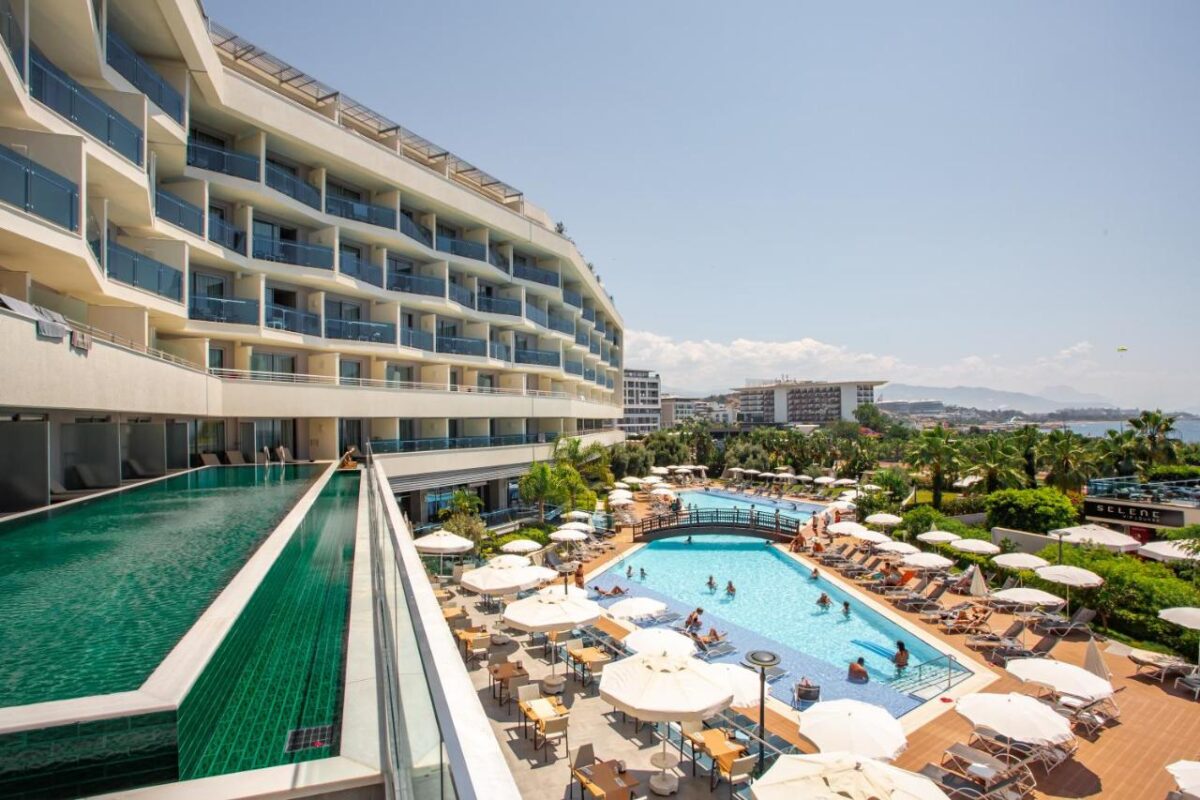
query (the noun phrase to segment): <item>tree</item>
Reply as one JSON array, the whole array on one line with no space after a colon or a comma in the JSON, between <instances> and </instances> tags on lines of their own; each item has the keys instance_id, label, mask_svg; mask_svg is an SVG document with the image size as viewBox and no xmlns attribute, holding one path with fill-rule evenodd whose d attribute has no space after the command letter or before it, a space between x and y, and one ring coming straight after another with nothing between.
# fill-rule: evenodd
<instances>
[{"instance_id":1,"label":"tree","mask_svg":"<svg viewBox=\"0 0 1200 800\"><path fill-rule=\"evenodd\" d=\"M838 470L838 474L843 477L857 478L864 473L875 469L879 465L876 456L875 447L870 439L861 439L851 445Z\"/></svg>"},{"instance_id":2,"label":"tree","mask_svg":"<svg viewBox=\"0 0 1200 800\"><path fill-rule=\"evenodd\" d=\"M1095 446L1102 466L1106 474L1122 476L1133 476L1136 472L1140 444L1137 440L1135 431L1129 430L1119 432L1115 430L1108 430L1105 437L1097 441Z\"/></svg>"},{"instance_id":3,"label":"tree","mask_svg":"<svg viewBox=\"0 0 1200 800\"><path fill-rule=\"evenodd\" d=\"M470 539L478 546L487 534L486 525L478 513L483 504L481 498L471 491L459 488L453 492L447 505L439 511L438 516L442 520L444 529Z\"/></svg>"},{"instance_id":4,"label":"tree","mask_svg":"<svg viewBox=\"0 0 1200 800\"><path fill-rule=\"evenodd\" d=\"M909 465L927 472L931 479L932 504L935 509L941 509L945 475L958 470L961 460L959 444L945 427L939 424L935 427L923 430L909 446L905 459Z\"/></svg>"},{"instance_id":5,"label":"tree","mask_svg":"<svg viewBox=\"0 0 1200 800\"><path fill-rule=\"evenodd\" d=\"M882 433L886 432L890 426L890 421L884 413L874 404L866 403L857 406L853 412L856 421L862 426L874 431Z\"/></svg>"},{"instance_id":6,"label":"tree","mask_svg":"<svg viewBox=\"0 0 1200 800\"><path fill-rule=\"evenodd\" d=\"M1026 425L1014 432L1013 437L1014 443L1022 457L1024 464L1024 470L1027 488L1037 488L1038 458L1038 452L1042 435L1036 427L1031 425Z\"/></svg>"},{"instance_id":7,"label":"tree","mask_svg":"<svg viewBox=\"0 0 1200 800\"><path fill-rule=\"evenodd\" d=\"M971 473L983 479L985 492L989 494L1003 488L1018 487L1024 484L1026 477L1023 472L1024 460L1016 447L1004 437L995 434L976 439L970 451L970 458L974 465L971 469Z\"/></svg>"},{"instance_id":8,"label":"tree","mask_svg":"<svg viewBox=\"0 0 1200 800\"><path fill-rule=\"evenodd\" d=\"M650 458L650 466L666 466L672 464L679 465L687 462L690 458L688 449L676 431L654 431L647 435L643 443L644 447Z\"/></svg>"},{"instance_id":9,"label":"tree","mask_svg":"<svg viewBox=\"0 0 1200 800\"><path fill-rule=\"evenodd\" d=\"M584 446L581 439L575 437L565 438L557 439L554 456L557 463L569 465L579 473L589 486L598 487L611 482L613 478L610 468L610 456L608 448L596 441Z\"/></svg>"},{"instance_id":10,"label":"tree","mask_svg":"<svg viewBox=\"0 0 1200 800\"><path fill-rule=\"evenodd\" d=\"M726 467L739 467L764 471L769 470L769 459L766 449L761 445L745 439L739 439L729 444L726 449Z\"/></svg>"},{"instance_id":11,"label":"tree","mask_svg":"<svg viewBox=\"0 0 1200 800\"><path fill-rule=\"evenodd\" d=\"M1097 473L1096 462L1084 438L1069 431L1053 430L1042 442L1039 449L1040 462L1047 470L1046 483L1065 493L1079 491L1086 480Z\"/></svg>"},{"instance_id":12,"label":"tree","mask_svg":"<svg viewBox=\"0 0 1200 800\"><path fill-rule=\"evenodd\" d=\"M649 454L641 443L635 442L626 442L615 446L609 454L611 471L618 478L625 476L643 476L649 471L651 464Z\"/></svg>"},{"instance_id":13,"label":"tree","mask_svg":"<svg viewBox=\"0 0 1200 800\"><path fill-rule=\"evenodd\" d=\"M529 472L521 478L518 485L519 494L523 502L537 504L540 522L545 523L545 507L547 503L553 504L562 503L566 496L566 491L562 484L560 475L546 463L540 462L533 462Z\"/></svg>"},{"instance_id":14,"label":"tree","mask_svg":"<svg viewBox=\"0 0 1200 800\"><path fill-rule=\"evenodd\" d=\"M561 492L565 509L568 511L582 509L590 512L594 510L596 505L596 495L589 487L587 483L577 470L565 463L559 463L554 469L554 478Z\"/></svg>"},{"instance_id":15,"label":"tree","mask_svg":"<svg viewBox=\"0 0 1200 800\"><path fill-rule=\"evenodd\" d=\"M1175 417L1163 414L1161 410L1144 411L1137 417L1127 420L1139 443L1139 457L1149 465L1175 462L1177 455L1177 442L1168 436L1175 431Z\"/></svg>"},{"instance_id":16,"label":"tree","mask_svg":"<svg viewBox=\"0 0 1200 800\"><path fill-rule=\"evenodd\" d=\"M1044 487L1037 489L1006 489L990 494L985 501L988 528L1000 527L1037 533L1045 533L1051 530L1072 526L1077 522L1078 514L1074 506L1064 494L1051 488Z\"/></svg>"}]
</instances>

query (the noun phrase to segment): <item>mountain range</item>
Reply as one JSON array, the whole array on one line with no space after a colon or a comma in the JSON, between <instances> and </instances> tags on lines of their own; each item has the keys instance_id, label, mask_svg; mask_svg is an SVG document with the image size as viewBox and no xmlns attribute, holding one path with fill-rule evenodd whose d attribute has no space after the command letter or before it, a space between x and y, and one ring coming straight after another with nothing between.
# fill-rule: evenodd
<instances>
[{"instance_id":1,"label":"mountain range","mask_svg":"<svg viewBox=\"0 0 1200 800\"><path fill-rule=\"evenodd\" d=\"M1048 386L1037 394L968 386L938 387L891 383L876 391L876 400L939 400L948 405L989 410L1011 410L1029 413L1047 413L1069 408L1116 408L1113 403L1100 395L1085 393L1068 386Z\"/></svg>"}]
</instances>

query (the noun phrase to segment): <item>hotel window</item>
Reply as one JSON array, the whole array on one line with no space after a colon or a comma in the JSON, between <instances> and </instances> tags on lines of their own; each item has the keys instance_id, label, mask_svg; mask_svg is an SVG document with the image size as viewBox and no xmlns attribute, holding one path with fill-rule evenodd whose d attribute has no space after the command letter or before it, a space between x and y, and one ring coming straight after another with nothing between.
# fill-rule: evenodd
<instances>
[{"instance_id":1,"label":"hotel window","mask_svg":"<svg viewBox=\"0 0 1200 800\"><path fill-rule=\"evenodd\" d=\"M197 297L216 298L224 298L228 296L227 290L228 280L225 276L211 274L200 272L192 272L192 294Z\"/></svg>"},{"instance_id":2,"label":"hotel window","mask_svg":"<svg viewBox=\"0 0 1200 800\"><path fill-rule=\"evenodd\" d=\"M362 202L362 193L356 190L341 184L331 181L327 181L327 195L354 202Z\"/></svg>"},{"instance_id":3,"label":"hotel window","mask_svg":"<svg viewBox=\"0 0 1200 800\"><path fill-rule=\"evenodd\" d=\"M274 305L289 308L298 308L298 294L295 290L285 289L276 287L266 286L266 302L270 305Z\"/></svg>"},{"instance_id":4,"label":"hotel window","mask_svg":"<svg viewBox=\"0 0 1200 800\"><path fill-rule=\"evenodd\" d=\"M398 431L398 438L402 440L411 440L415 438L415 427L413 419L397 419Z\"/></svg>"},{"instance_id":5,"label":"hotel window","mask_svg":"<svg viewBox=\"0 0 1200 800\"><path fill-rule=\"evenodd\" d=\"M386 368L386 380L392 384L405 384L414 382L414 369L412 366L392 364L388 364Z\"/></svg>"},{"instance_id":6,"label":"hotel window","mask_svg":"<svg viewBox=\"0 0 1200 800\"><path fill-rule=\"evenodd\" d=\"M361 308L357 303L338 300L326 300L326 314L327 318L352 321L357 321L362 319L362 312Z\"/></svg>"},{"instance_id":7,"label":"hotel window","mask_svg":"<svg viewBox=\"0 0 1200 800\"><path fill-rule=\"evenodd\" d=\"M208 365L209 369L225 369L225 351L222 347L210 345L208 349Z\"/></svg>"},{"instance_id":8,"label":"hotel window","mask_svg":"<svg viewBox=\"0 0 1200 800\"><path fill-rule=\"evenodd\" d=\"M477 387L481 389L490 390L495 388L495 376L488 374L479 374L477 377Z\"/></svg>"},{"instance_id":9,"label":"hotel window","mask_svg":"<svg viewBox=\"0 0 1200 800\"><path fill-rule=\"evenodd\" d=\"M227 142L225 137L206 132L193 127L190 132L190 138L195 142L199 144L223 150L227 149Z\"/></svg>"},{"instance_id":10,"label":"hotel window","mask_svg":"<svg viewBox=\"0 0 1200 800\"><path fill-rule=\"evenodd\" d=\"M251 369L256 372L296 374L296 356L288 354L265 352L253 352L251 363Z\"/></svg>"},{"instance_id":11,"label":"hotel window","mask_svg":"<svg viewBox=\"0 0 1200 800\"><path fill-rule=\"evenodd\" d=\"M279 225L265 220L255 219L253 223L253 232L255 237L269 240L293 242L298 241L298 229L294 227Z\"/></svg>"},{"instance_id":12,"label":"hotel window","mask_svg":"<svg viewBox=\"0 0 1200 800\"><path fill-rule=\"evenodd\" d=\"M223 420L201 420L196 423L194 430L193 452L198 453L219 452L225 450L225 424Z\"/></svg>"},{"instance_id":13,"label":"hotel window","mask_svg":"<svg viewBox=\"0 0 1200 800\"><path fill-rule=\"evenodd\" d=\"M459 334L458 322L453 320L437 319L437 335L440 337L450 337L457 338Z\"/></svg>"},{"instance_id":14,"label":"hotel window","mask_svg":"<svg viewBox=\"0 0 1200 800\"><path fill-rule=\"evenodd\" d=\"M437 223L437 235L452 238L458 238L459 232L457 228L440 223Z\"/></svg>"},{"instance_id":15,"label":"hotel window","mask_svg":"<svg viewBox=\"0 0 1200 800\"><path fill-rule=\"evenodd\" d=\"M339 383L346 385L360 385L362 378L362 362L357 360L342 359L339 364Z\"/></svg>"}]
</instances>

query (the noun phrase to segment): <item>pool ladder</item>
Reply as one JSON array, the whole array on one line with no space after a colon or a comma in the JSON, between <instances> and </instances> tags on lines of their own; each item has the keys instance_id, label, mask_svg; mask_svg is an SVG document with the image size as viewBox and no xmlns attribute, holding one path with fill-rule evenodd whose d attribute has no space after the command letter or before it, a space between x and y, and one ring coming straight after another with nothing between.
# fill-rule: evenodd
<instances>
[{"instance_id":1,"label":"pool ladder","mask_svg":"<svg viewBox=\"0 0 1200 800\"><path fill-rule=\"evenodd\" d=\"M892 680L889 685L897 691L926 699L930 699L970 676L971 671L961 666L954 655L945 654L910 667L901 675Z\"/></svg>"}]
</instances>

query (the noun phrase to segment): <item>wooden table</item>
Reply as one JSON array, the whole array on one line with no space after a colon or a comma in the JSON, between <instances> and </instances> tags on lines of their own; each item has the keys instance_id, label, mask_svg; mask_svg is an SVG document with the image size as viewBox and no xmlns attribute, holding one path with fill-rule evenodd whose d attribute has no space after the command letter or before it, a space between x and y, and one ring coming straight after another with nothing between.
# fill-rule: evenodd
<instances>
[{"instance_id":1,"label":"wooden table","mask_svg":"<svg viewBox=\"0 0 1200 800\"><path fill-rule=\"evenodd\" d=\"M617 798L628 798L632 796L632 792L640 785L638 780L629 773L618 773L618 761L611 760L584 767L577 770L587 781L598 789L607 800L613 800Z\"/></svg>"},{"instance_id":2,"label":"wooden table","mask_svg":"<svg viewBox=\"0 0 1200 800\"><path fill-rule=\"evenodd\" d=\"M486 637L490 634L484 629L480 628L469 628L457 631L456 635L463 644L464 656L465 657L469 649L477 638Z\"/></svg>"},{"instance_id":3,"label":"wooden table","mask_svg":"<svg viewBox=\"0 0 1200 800\"><path fill-rule=\"evenodd\" d=\"M448 621L465 615L466 611L461 607L455 606L457 607L447 607L442 609L444 620Z\"/></svg>"},{"instance_id":4,"label":"wooden table","mask_svg":"<svg viewBox=\"0 0 1200 800\"><path fill-rule=\"evenodd\" d=\"M605 661L610 659L609 653L600 647L586 647L574 650L568 652L568 657L572 659L575 663L582 666L585 674L590 665L600 661Z\"/></svg>"},{"instance_id":5,"label":"wooden table","mask_svg":"<svg viewBox=\"0 0 1200 800\"><path fill-rule=\"evenodd\" d=\"M489 673L492 683L492 694L498 699L502 699L505 688L510 681L515 678L527 677L528 673L523 666L516 662L508 662L489 667ZM499 693L495 690L499 686Z\"/></svg>"},{"instance_id":6,"label":"wooden table","mask_svg":"<svg viewBox=\"0 0 1200 800\"><path fill-rule=\"evenodd\" d=\"M569 711L558 697L551 698L537 698L531 701L518 703L519 707L524 715L525 720L532 721L536 727L538 723L561 716L567 715ZM523 730L526 724L523 719Z\"/></svg>"},{"instance_id":7,"label":"wooden table","mask_svg":"<svg viewBox=\"0 0 1200 800\"><path fill-rule=\"evenodd\" d=\"M715 761L727 770L735 759L746 752L746 746L728 738L723 729L709 728L700 732L698 736L690 735L694 744L697 737L700 740L703 750Z\"/></svg>"}]
</instances>

